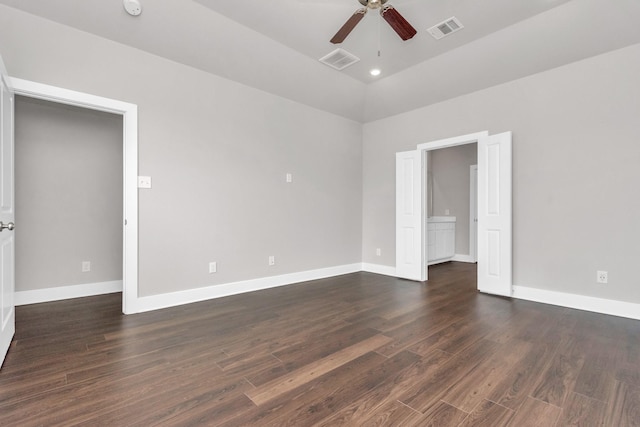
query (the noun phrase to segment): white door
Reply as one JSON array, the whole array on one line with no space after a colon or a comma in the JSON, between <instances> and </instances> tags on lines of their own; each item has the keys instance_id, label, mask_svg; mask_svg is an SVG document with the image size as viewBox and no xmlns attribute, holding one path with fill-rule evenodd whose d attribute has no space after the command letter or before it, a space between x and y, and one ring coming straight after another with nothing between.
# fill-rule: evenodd
<instances>
[{"instance_id":1,"label":"white door","mask_svg":"<svg viewBox=\"0 0 640 427\"><path fill-rule=\"evenodd\" d=\"M9 85L7 73L1 58L0 59L0 171L0 318L0 366L4 360L15 331L14 290L14 234L13 229L15 217L14 208L14 184L13 179L14 153L13 116L14 112L13 95Z\"/></svg>"},{"instance_id":2,"label":"white door","mask_svg":"<svg viewBox=\"0 0 640 427\"><path fill-rule=\"evenodd\" d=\"M512 150L511 146L512 138L511 132L507 132L478 139L478 282L478 289L482 292L506 296L510 296L512 291Z\"/></svg>"},{"instance_id":3,"label":"white door","mask_svg":"<svg viewBox=\"0 0 640 427\"><path fill-rule=\"evenodd\" d=\"M427 280L425 261L427 243L423 223L423 180L426 175L426 162L423 162L423 150L418 150L396 153L396 276L412 280L421 281Z\"/></svg>"}]
</instances>

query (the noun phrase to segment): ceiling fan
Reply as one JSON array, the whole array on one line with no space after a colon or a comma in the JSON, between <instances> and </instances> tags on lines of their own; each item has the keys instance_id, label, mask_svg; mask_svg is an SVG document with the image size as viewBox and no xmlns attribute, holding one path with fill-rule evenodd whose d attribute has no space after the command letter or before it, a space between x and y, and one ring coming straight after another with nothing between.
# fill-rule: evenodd
<instances>
[{"instance_id":1,"label":"ceiling fan","mask_svg":"<svg viewBox=\"0 0 640 427\"><path fill-rule=\"evenodd\" d=\"M331 43L336 44L342 43L355 27L362 19L369 9L380 9L380 14L385 20L400 37L404 41L411 39L417 32L413 26L391 5L385 5L388 0L358 0L364 7L357 10L336 33L330 41Z\"/></svg>"}]
</instances>

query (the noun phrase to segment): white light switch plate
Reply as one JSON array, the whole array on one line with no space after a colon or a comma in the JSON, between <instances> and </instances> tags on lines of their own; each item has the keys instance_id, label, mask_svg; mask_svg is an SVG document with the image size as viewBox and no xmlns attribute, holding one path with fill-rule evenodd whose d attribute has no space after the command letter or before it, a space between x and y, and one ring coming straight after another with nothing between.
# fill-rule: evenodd
<instances>
[{"instance_id":1,"label":"white light switch plate","mask_svg":"<svg viewBox=\"0 0 640 427\"><path fill-rule=\"evenodd\" d=\"M151 181L151 177L149 176L138 176L138 188L145 189L150 189L152 188Z\"/></svg>"}]
</instances>

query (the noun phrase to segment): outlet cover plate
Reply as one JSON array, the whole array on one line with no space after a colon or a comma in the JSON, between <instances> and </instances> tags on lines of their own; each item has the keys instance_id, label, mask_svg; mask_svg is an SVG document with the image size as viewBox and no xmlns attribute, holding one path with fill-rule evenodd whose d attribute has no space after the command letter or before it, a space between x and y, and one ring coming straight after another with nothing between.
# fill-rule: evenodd
<instances>
[{"instance_id":1,"label":"outlet cover plate","mask_svg":"<svg viewBox=\"0 0 640 427\"><path fill-rule=\"evenodd\" d=\"M605 284L608 283L608 272L606 271L597 271L597 279L596 277L597 283L601 283Z\"/></svg>"},{"instance_id":2,"label":"outlet cover plate","mask_svg":"<svg viewBox=\"0 0 640 427\"><path fill-rule=\"evenodd\" d=\"M145 189L150 189L152 188L151 181L151 177L149 176L138 176L138 188Z\"/></svg>"}]
</instances>

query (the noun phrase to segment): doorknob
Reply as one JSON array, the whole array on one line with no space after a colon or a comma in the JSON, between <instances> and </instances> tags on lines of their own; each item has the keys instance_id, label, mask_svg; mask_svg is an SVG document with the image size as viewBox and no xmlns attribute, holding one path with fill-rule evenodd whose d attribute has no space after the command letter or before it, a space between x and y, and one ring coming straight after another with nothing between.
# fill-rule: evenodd
<instances>
[{"instance_id":1,"label":"doorknob","mask_svg":"<svg viewBox=\"0 0 640 427\"><path fill-rule=\"evenodd\" d=\"M6 229L10 231L14 230L15 226L13 222L10 222L6 224L0 221L0 232Z\"/></svg>"}]
</instances>

